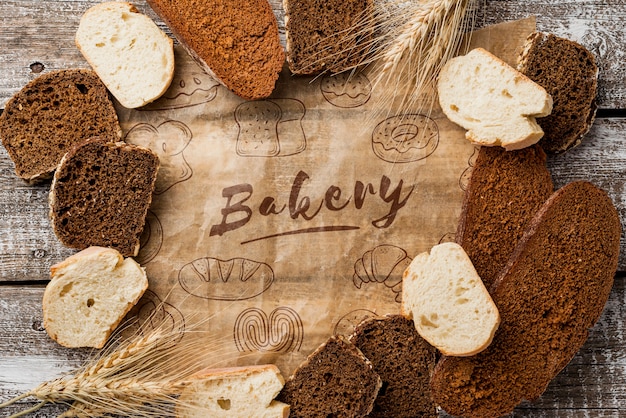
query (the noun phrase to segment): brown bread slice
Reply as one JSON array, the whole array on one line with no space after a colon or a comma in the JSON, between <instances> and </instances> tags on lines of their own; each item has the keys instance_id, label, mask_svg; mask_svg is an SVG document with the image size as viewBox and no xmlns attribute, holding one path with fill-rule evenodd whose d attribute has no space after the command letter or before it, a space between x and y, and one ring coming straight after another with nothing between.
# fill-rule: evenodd
<instances>
[{"instance_id":1,"label":"brown bread slice","mask_svg":"<svg viewBox=\"0 0 626 418\"><path fill-rule=\"evenodd\" d=\"M505 265L528 223L537 211L553 192L553 183L546 165L546 154L537 144L517 151L506 151L500 147L481 147L475 163L465 195L455 241L463 247L488 290L499 272Z\"/></svg>"},{"instance_id":2,"label":"brown bread slice","mask_svg":"<svg viewBox=\"0 0 626 418\"><path fill-rule=\"evenodd\" d=\"M559 153L579 145L595 119L598 71L594 56L589 50L576 42L547 33L536 32L530 35L519 58L518 70L546 89L553 99L553 110L549 116L536 119L544 131L544 136L538 143L549 153Z\"/></svg>"},{"instance_id":3,"label":"brown bread slice","mask_svg":"<svg viewBox=\"0 0 626 418\"><path fill-rule=\"evenodd\" d=\"M346 70L358 64L362 57L365 47L369 42L368 32L365 26L372 19L367 17L372 11L372 0L283 0L287 42L287 59L290 71L295 74L317 74L325 70L336 73Z\"/></svg>"},{"instance_id":4,"label":"brown bread slice","mask_svg":"<svg viewBox=\"0 0 626 418\"><path fill-rule=\"evenodd\" d=\"M64 245L81 250L91 246L110 247L115 249L125 256L136 256L139 250L140 238L151 201L159 163L157 155L148 149L122 142L113 142L105 138L94 138L72 148L63 158L54 176L49 197L50 205L50 216L55 234Z\"/></svg>"},{"instance_id":5,"label":"brown bread slice","mask_svg":"<svg viewBox=\"0 0 626 418\"><path fill-rule=\"evenodd\" d=\"M598 319L609 296L618 262L621 228L619 216L611 200L605 192L588 182L571 183L554 193L534 217L504 269L492 287L492 297L498 307L502 321L491 345L484 351L473 357L443 357L437 364L431 382L434 401L450 414L484 418L501 416L510 412L524 399L533 401L541 395L549 383L568 363L587 339L588 332Z\"/></svg>"},{"instance_id":6,"label":"brown bread slice","mask_svg":"<svg viewBox=\"0 0 626 418\"><path fill-rule=\"evenodd\" d=\"M426 342L417 332L413 321L405 318L400 315L391 315L381 318L371 318L358 325L350 339L372 364L375 372L379 374L383 382L372 411L368 416L374 418L389 418L434 417L438 416L437 410L430 393L430 376L434 368L436 359L436 349Z\"/></svg>"},{"instance_id":7,"label":"brown bread slice","mask_svg":"<svg viewBox=\"0 0 626 418\"><path fill-rule=\"evenodd\" d=\"M371 364L355 346L346 339L340 336L332 336L309 356L306 361L298 367L286 382L281 392L276 399L290 405L290 418L331 417L364 417L371 411L376 397L382 383L380 378L373 369Z\"/></svg>"},{"instance_id":8,"label":"brown bread slice","mask_svg":"<svg viewBox=\"0 0 626 418\"><path fill-rule=\"evenodd\" d=\"M6 103L5 109L0 118L0 135L2 143L15 165L16 175L30 182L49 179L65 153L73 146L93 136L103 136L121 139L121 130L115 109L105 86L93 71L84 69L72 69L51 72L42 75L27 84Z\"/></svg>"},{"instance_id":9,"label":"brown bread slice","mask_svg":"<svg viewBox=\"0 0 626 418\"><path fill-rule=\"evenodd\" d=\"M285 60L284 50L280 42L276 18L267 0L220 0L210 1L180 0L176 1L160 0L147 0L148 3L165 22L182 45L208 73L212 75L232 92L245 99L250 100L268 97L273 90Z\"/></svg>"}]
</instances>

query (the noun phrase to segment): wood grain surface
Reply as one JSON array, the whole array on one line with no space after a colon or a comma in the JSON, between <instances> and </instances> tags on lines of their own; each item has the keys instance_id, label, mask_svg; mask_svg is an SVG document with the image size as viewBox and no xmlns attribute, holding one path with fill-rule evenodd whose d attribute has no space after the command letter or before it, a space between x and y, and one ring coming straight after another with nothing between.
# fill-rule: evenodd
<instances>
[{"instance_id":1,"label":"wood grain surface","mask_svg":"<svg viewBox=\"0 0 626 418\"><path fill-rule=\"evenodd\" d=\"M27 391L43 381L57 377L76 368L93 354L90 350L64 349L50 339L42 326L41 300L51 265L75 252L59 244L51 229L48 219L48 184L31 186L18 179L6 151L0 146L0 402ZM601 110L592 129L581 146L562 155L550 157L548 163L557 188L575 180L589 180L606 190L618 208L622 222L626 226L626 63L626 0L477 0L476 23L478 27L536 15L538 29L579 41L595 54L600 70L598 103ZM512 416L517 417L626 417L626 242L623 237L616 281L603 315L591 332L588 341L572 361L554 380L539 400L523 403ZM98 1L70 0L25 1L10 0L0 2L0 110L10 97L43 70L88 67L72 40L82 13ZM278 18L282 41L285 42L283 0L269 0ZM150 16L169 34L168 29L143 0L134 2L140 11ZM30 416L53 417L64 411L65 407L51 405ZM0 416L34 405L34 399L21 401L15 408L0 411Z\"/></svg>"}]
</instances>

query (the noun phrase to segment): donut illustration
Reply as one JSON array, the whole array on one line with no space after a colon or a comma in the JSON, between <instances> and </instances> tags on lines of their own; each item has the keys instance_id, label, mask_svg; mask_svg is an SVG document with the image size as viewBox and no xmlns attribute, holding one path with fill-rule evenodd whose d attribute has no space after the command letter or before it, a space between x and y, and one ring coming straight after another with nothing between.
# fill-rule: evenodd
<instances>
[{"instance_id":1,"label":"donut illustration","mask_svg":"<svg viewBox=\"0 0 626 418\"><path fill-rule=\"evenodd\" d=\"M206 73L198 71L185 74L180 71L176 71L173 79L168 90L157 100L139 109L140 110L170 110L184 108L199 105L213 101L216 97L220 83Z\"/></svg>"},{"instance_id":2,"label":"donut illustration","mask_svg":"<svg viewBox=\"0 0 626 418\"><path fill-rule=\"evenodd\" d=\"M140 238L140 251L135 259L140 265L144 265L148 263L156 257L160 250L163 242L163 230L161 222L156 215L152 211L148 210L146 218L145 225Z\"/></svg>"},{"instance_id":3,"label":"donut illustration","mask_svg":"<svg viewBox=\"0 0 626 418\"><path fill-rule=\"evenodd\" d=\"M192 139L192 133L189 127L182 122L174 120L168 120L156 126L146 123L140 123L132 127L127 133L125 137L126 142L146 147L154 151L159 157L160 164L155 187L154 194L158 195L163 193L168 190L176 184L187 180L192 177L192 170L185 158L184 151Z\"/></svg>"},{"instance_id":4,"label":"donut illustration","mask_svg":"<svg viewBox=\"0 0 626 418\"><path fill-rule=\"evenodd\" d=\"M475 147L472 154L468 159L468 166L462 173L459 179L459 185L462 191L466 191L470 180L477 157L479 153L480 147Z\"/></svg>"},{"instance_id":5,"label":"donut illustration","mask_svg":"<svg viewBox=\"0 0 626 418\"><path fill-rule=\"evenodd\" d=\"M204 257L193 261L183 266L179 272L178 282L184 290L191 295L205 299L228 301L244 300L256 297L266 291L272 284L274 280L274 273L271 267L267 264L244 258L235 258L227 260L221 260L216 258Z\"/></svg>"},{"instance_id":6,"label":"donut illustration","mask_svg":"<svg viewBox=\"0 0 626 418\"><path fill-rule=\"evenodd\" d=\"M362 257L355 262L354 267L353 283L357 289L360 289L364 283L381 283L392 290L396 294L395 301L401 302L402 282L402 277L404 272L412 260L407 254L405 250L397 246L385 244L376 247L371 250L365 252Z\"/></svg>"},{"instance_id":7,"label":"donut illustration","mask_svg":"<svg viewBox=\"0 0 626 418\"><path fill-rule=\"evenodd\" d=\"M267 100L250 101L240 104L235 111L235 119L239 128L236 144L236 151L239 156L248 157L273 157L294 155L303 152L306 148L306 137L302 125L302 120L305 115L305 106L301 101L294 99L273 99Z\"/></svg>"},{"instance_id":8,"label":"donut illustration","mask_svg":"<svg viewBox=\"0 0 626 418\"><path fill-rule=\"evenodd\" d=\"M132 320L123 332L123 336L130 336L140 334L144 335L154 329L159 329L174 336L179 336L173 338L172 343L180 340L184 334L185 324L185 320L183 315L177 308L170 304L161 300L158 295L148 289L139 301L130 311L127 317Z\"/></svg>"},{"instance_id":9,"label":"donut illustration","mask_svg":"<svg viewBox=\"0 0 626 418\"><path fill-rule=\"evenodd\" d=\"M375 128L372 135L372 147L375 155L386 162L397 163L406 163L418 161L426 158L432 154L438 146L439 138L439 130L435 121L427 116L419 114L404 114L390 117L379 123Z\"/></svg>"},{"instance_id":10,"label":"donut illustration","mask_svg":"<svg viewBox=\"0 0 626 418\"><path fill-rule=\"evenodd\" d=\"M328 102L337 107L344 108L355 108L363 105L369 101L372 93L372 86L368 78L363 73L350 74L344 72L336 74L327 74L321 79L320 88L323 96Z\"/></svg>"},{"instance_id":11,"label":"donut illustration","mask_svg":"<svg viewBox=\"0 0 626 418\"><path fill-rule=\"evenodd\" d=\"M304 331L302 320L295 310L288 307L278 307L268 315L262 310L258 308L249 308L239 314L234 325L234 338L237 349L241 352L288 352L299 351L303 341Z\"/></svg>"}]
</instances>

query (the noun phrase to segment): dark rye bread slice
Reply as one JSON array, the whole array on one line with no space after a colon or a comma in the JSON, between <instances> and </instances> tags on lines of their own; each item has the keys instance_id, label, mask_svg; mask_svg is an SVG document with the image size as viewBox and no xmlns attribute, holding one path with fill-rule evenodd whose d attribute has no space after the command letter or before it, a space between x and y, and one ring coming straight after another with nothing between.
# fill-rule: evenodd
<instances>
[{"instance_id":1,"label":"dark rye bread slice","mask_svg":"<svg viewBox=\"0 0 626 418\"><path fill-rule=\"evenodd\" d=\"M364 417L371 411L377 394L382 384L380 377L374 372L371 364L355 346L342 336L332 336L312 353L294 372L287 380L282 390L276 399L290 405L290 418L329 417Z\"/></svg>"},{"instance_id":2,"label":"dark rye bread slice","mask_svg":"<svg viewBox=\"0 0 626 418\"><path fill-rule=\"evenodd\" d=\"M370 318L358 325L350 339L372 364L374 370L381 378L383 383L375 402L373 410L368 416L374 418L390 418L437 417L438 413L430 393L430 377L435 365L437 351L419 335L412 320L407 319L399 315L391 315L380 318Z\"/></svg>"},{"instance_id":3,"label":"dark rye bread slice","mask_svg":"<svg viewBox=\"0 0 626 418\"><path fill-rule=\"evenodd\" d=\"M519 58L518 70L546 89L553 99L553 110L549 116L536 119L544 132L544 136L538 143L549 153L559 153L579 145L595 119L598 71L594 56L587 48L573 41L545 33L537 32L529 36Z\"/></svg>"},{"instance_id":4,"label":"dark rye bread slice","mask_svg":"<svg viewBox=\"0 0 626 418\"><path fill-rule=\"evenodd\" d=\"M486 350L472 357L443 357L437 364L431 382L434 401L450 414L484 418L501 416L510 412L524 399L533 401L541 395L549 383L569 362L586 340L590 329L600 316L610 293L618 260L621 230L620 219L612 202L605 192L588 182L571 183L554 193L534 217L504 269L492 288L492 297L501 314L501 323L492 343Z\"/></svg>"},{"instance_id":5,"label":"dark rye bread slice","mask_svg":"<svg viewBox=\"0 0 626 418\"><path fill-rule=\"evenodd\" d=\"M0 135L2 143L15 165L16 174L28 182L49 179L65 153L73 146L93 136L103 136L121 139L121 131L117 115L108 91L93 70L79 69L55 71L41 75L26 85L7 102L4 111L0 117Z\"/></svg>"},{"instance_id":6,"label":"dark rye bread slice","mask_svg":"<svg viewBox=\"0 0 626 418\"><path fill-rule=\"evenodd\" d=\"M456 236L456 242L463 247L488 290L506 263L527 225L540 207L553 192L553 183L546 164L546 154L537 144L523 149L514 151L506 151L500 147L481 147L473 168L464 199Z\"/></svg>"},{"instance_id":7,"label":"dark rye bread slice","mask_svg":"<svg viewBox=\"0 0 626 418\"><path fill-rule=\"evenodd\" d=\"M148 0L147 2L169 27L174 35L188 52L202 67L236 95L248 100L266 98L272 93L285 61L284 49L280 43L277 20L267 0L222 0L206 1L184 0L173 1L167 0Z\"/></svg>"},{"instance_id":8,"label":"dark rye bread slice","mask_svg":"<svg viewBox=\"0 0 626 418\"><path fill-rule=\"evenodd\" d=\"M295 74L317 74L327 70L334 74L353 67L359 63L370 39L366 25L373 20L369 16L372 12L372 0L283 0L285 12L285 19L287 59L290 71Z\"/></svg>"},{"instance_id":9,"label":"dark rye bread slice","mask_svg":"<svg viewBox=\"0 0 626 418\"><path fill-rule=\"evenodd\" d=\"M91 246L109 247L118 250L123 256L136 256L139 250L140 238L145 222L146 215L151 202L159 164L158 156L148 149L122 142L113 142L105 138L94 138L72 148L63 158L54 176L49 197L50 207L50 216L55 234L64 245L81 250Z\"/></svg>"}]
</instances>

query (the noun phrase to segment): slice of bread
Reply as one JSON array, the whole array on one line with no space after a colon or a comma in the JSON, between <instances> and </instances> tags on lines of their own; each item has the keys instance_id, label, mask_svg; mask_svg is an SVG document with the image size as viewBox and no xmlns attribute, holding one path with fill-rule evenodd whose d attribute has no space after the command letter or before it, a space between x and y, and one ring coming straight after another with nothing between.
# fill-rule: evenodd
<instances>
[{"instance_id":1,"label":"slice of bread","mask_svg":"<svg viewBox=\"0 0 626 418\"><path fill-rule=\"evenodd\" d=\"M285 58L284 50L280 43L277 20L267 0L239 0L235 1L219 0L203 3L186 0L173 1L163 0L148 0L147 2L165 22L182 45L198 62L202 67L236 95L248 100L266 98L271 94L284 64Z\"/></svg>"},{"instance_id":2,"label":"slice of bread","mask_svg":"<svg viewBox=\"0 0 626 418\"><path fill-rule=\"evenodd\" d=\"M383 382L373 369L371 364L355 346L346 339L340 336L332 336L312 353L294 372L287 380L283 389L277 399L290 405L290 418L327 417L364 417L371 411L376 397Z\"/></svg>"},{"instance_id":3,"label":"slice of bread","mask_svg":"<svg viewBox=\"0 0 626 418\"><path fill-rule=\"evenodd\" d=\"M539 143L547 153L559 153L579 145L593 123L597 108L596 102L598 71L594 56L589 50L576 42L547 33L536 32L530 35L519 57L518 70L546 89L553 98L554 104L552 114L536 120L545 133Z\"/></svg>"},{"instance_id":4,"label":"slice of bread","mask_svg":"<svg viewBox=\"0 0 626 418\"><path fill-rule=\"evenodd\" d=\"M422 253L416 256L404 273L402 285L402 300L401 311L403 315L413 320L418 333L427 341L445 355L456 356L471 356L485 349L491 342L500 322L498 310L464 250L456 243L447 242L434 246L429 253Z\"/></svg>"},{"instance_id":5,"label":"slice of bread","mask_svg":"<svg viewBox=\"0 0 626 418\"><path fill-rule=\"evenodd\" d=\"M419 417L426 418L438 416L437 409L430 395L430 376L434 368L436 360L436 349L429 344L417 333L414 323L400 315L390 315L380 318L369 318L357 326L354 332L350 337L350 341L359 349L372 364L374 370L381 378L383 383L377 397L372 411L368 416L374 418L390 417L397 418L408 418Z\"/></svg>"},{"instance_id":6,"label":"slice of bread","mask_svg":"<svg viewBox=\"0 0 626 418\"><path fill-rule=\"evenodd\" d=\"M500 147L480 147L465 194L456 236L456 242L461 245L468 255L478 274L489 289L504 266L533 216L554 191L553 183L546 162L546 154L538 144L521 150L506 151Z\"/></svg>"},{"instance_id":7,"label":"slice of bread","mask_svg":"<svg viewBox=\"0 0 626 418\"><path fill-rule=\"evenodd\" d=\"M569 184L553 194L534 217L492 290L492 297L498 307L502 321L491 345L484 351L472 357L443 357L437 365L431 383L434 400L450 414L468 417L498 417L509 413L524 399L533 401L541 395L549 383L568 363L587 339L589 330L599 318L610 293L618 260L621 230L619 215L611 200L605 192L590 183L581 181Z\"/></svg>"},{"instance_id":8,"label":"slice of bread","mask_svg":"<svg viewBox=\"0 0 626 418\"><path fill-rule=\"evenodd\" d=\"M173 78L174 72L174 57L173 42L148 16L141 14L135 6L126 2L109 1L97 4L84 12L75 36L75 43L85 58L115 98L126 108L135 108L143 106L155 100L165 93Z\"/></svg>"},{"instance_id":9,"label":"slice of bread","mask_svg":"<svg viewBox=\"0 0 626 418\"><path fill-rule=\"evenodd\" d=\"M93 138L71 149L63 158L54 176L49 196L50 208L50 216L55 234L62 243L71 248L84 249L90 246L99 246L115 248L124 256L136 256L139 250L140 239L148 209L151 203L159 162L157 155L148 149L121 142L112 142L106 138Z\"/></svg>"},{"instance_id":10,"label":"slice of bread","mask_svg":"<svg viewBox=\"0 0 626 418\"><path fill-rule=\"evenodd\" d=\"M285 418L289 416L289 405L273 400L284 386L284 380L278 368L273 365L258 365L252 366L202 370L189 379L188 384L181 392L177 403L176 418L200 418L209 417L248 418L252 417L267 418Z\"/></svg>"},{"instance_id":11,"label":"slice of bread","mask_svg":"<svg viewBox=\"0 0 626 418\"><path fill-rule=\"evenodd\" d=\"M122 133L116 112L106 87L92 70L73 69L56 71L44 74L31 81L8 101L0 117L0 135L2 143L15 165L16 175L29 182L34 182L49 179L65 153L73 146L93 136L104 136L120 139Z\"/></svg>"},{"instance_id":12,"label":"slice of bread","mask_svg":"<svg viewBox=\"0 0 626 418\"><path fill-rule=\"evenodd\" d=\"M368 43L370 38L366 29L360 27L360 22L369 21L368 14L372 13L372 0L283 0L285 15L286 42L287 60L290 71L294 74L317 74L326 70L332 73L338 73L356 66L359 62L364 52L364 44Z\"/></svg>"},{"instance_id":13,"label":"slice of bread","mask_svg":"<svg viewBox=\"0 0 626 418\"><path fill-rule=\"evenodd\" d=\"M127 313L137 302L148 287L148 281L144 269L131 258L124 259L118 251L110 248L90 247L51 267L51 280L44 291L43 302L43 316L44 326L50 337L65 347L87 347L102 348L110 335Z\"/></svg>"},{"instance_id":14,"label":"slice of bread","mask_svg":"<svg viewBox=\"0 0 626 418\"><path fill-rule=\"evenodd\" d=\"M475 48L466 55L453 58L446 63L439 74L437 89L442 110L449 119L467 130L466 137L469 141L478 145L493 146L501 146L508 150L520 149L537 143L543 135L543 131L536 121L536 117L547 116L552 111L552 99L546 90L503 61L482 48Z\"/></svg>"}]
</instances>

